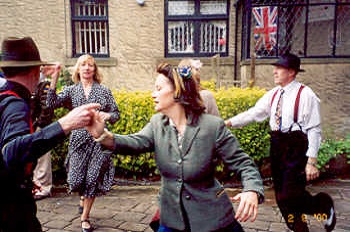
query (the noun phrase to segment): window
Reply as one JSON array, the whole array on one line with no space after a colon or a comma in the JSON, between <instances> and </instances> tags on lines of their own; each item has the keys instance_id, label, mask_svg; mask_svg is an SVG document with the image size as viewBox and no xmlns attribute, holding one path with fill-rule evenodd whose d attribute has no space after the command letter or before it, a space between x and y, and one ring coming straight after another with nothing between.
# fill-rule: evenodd
<instances>
[{"instance_id":1,"label":"window","mask_svg":"<svg viewBox=\"0 0 350 232\"><path fill-rule=\"evenodd\" d=\"M211 56L215 54L219 54L222 56L228 56L228 31L229 9L229 0L165 0L165 42L166 40L165 53L165 57L188 56L199 56L197 57Z\"/></svg>"},{"instance_id":2,"label":"window","mask_svg":"<svg viewBox=\"0 0 350 232\"><path fill-rule=\"evenodd\" d=\"M344 28L350 28L350 2L345 0L298 0L294 1L264 0L244 0L242 51L243 59L247 59L254 53L259 58L263 58L276 57L288 51L297 54L302 57L311 57L315 58L328 57L340 58L343 57L350 57L350 31Z\"/></svg>"},{"instance_id":3,"label":"window","mask_svg":"<svg viewBox=\"0 0 350 232\"><path fill-rule=\"evenodd\" d=\"M109 57L108 24L108 0L71 0L72 29L73 46L72 51L73 57L77 57L83 54L87 53L92 55L96 57Z\"/></svg>"}]
</instances>

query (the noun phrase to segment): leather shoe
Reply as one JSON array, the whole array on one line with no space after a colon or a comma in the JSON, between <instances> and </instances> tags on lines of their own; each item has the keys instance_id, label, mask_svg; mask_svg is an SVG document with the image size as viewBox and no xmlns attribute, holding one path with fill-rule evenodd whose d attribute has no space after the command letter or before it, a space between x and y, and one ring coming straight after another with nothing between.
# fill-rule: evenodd
<instances>
[{"instance_id":1,"label":"leather shoe","mask_svg":"<svg viewBox=\"0 0 350 232\"><path fill-rule=\"evenodd\" d=\"M91 226L88 228L83 228L82 226L82 232L92 232L93 231L93 227L91 225L90 221L87 219L81 221L81 226L83 223L84 222L85 222L89 224Z\"/></svg>"}]
</instances>

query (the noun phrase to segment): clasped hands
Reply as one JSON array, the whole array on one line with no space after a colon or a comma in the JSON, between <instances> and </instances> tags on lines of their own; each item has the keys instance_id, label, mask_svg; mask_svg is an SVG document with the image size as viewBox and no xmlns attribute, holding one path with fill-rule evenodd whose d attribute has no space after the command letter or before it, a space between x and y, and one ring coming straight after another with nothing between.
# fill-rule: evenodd
<instances>
[{"instance_id":1,"label":"clasped hands","mask_svg":"<svg viewBox=\"0 0 350 232\"><path fill-rule=\"evenodd\" d=\"M102 105L95 103L90 103L75 108L67 114L58 120L58 122L61 126L63 130L66 134L75 129L83 128L85 127L90 133L93 137L97 138L103 133L105 125L105 120L108 119L108 113L103 112L98 110Z\"/></svg>"}]
</instances>

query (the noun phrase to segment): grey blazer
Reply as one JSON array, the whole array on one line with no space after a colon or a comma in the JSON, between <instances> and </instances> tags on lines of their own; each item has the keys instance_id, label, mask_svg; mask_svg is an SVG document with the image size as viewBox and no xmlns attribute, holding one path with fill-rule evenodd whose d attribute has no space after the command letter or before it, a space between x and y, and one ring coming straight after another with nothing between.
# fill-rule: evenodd
<instances>
[{"instance_id":1,"label":"grey blazer","mask_svg":"<svg viewBox=\"0 0 350 232\"><path fill-rule=\"evenodd\" d=\"M257 192L262 200L263 196L263 187L260 175L252 159L240 149L238 141L226 127L222 119L208 114L201 115L197 124L187 124L181 149L179 148L176 130L169 123L169 118L161 114L155 114L144 128L136 134L126 135L115 135L115 152L122 154L135 154L154 151L156 163L161 175L160 204L161 224L174 229L185 230L185 218L187 216L191 232L199 232L213 231L227 226L234 221L234 212L232 204L222 185L216 179L214 175L217 162L220 158L231 172L232 171L242 179L243 191L251 190Z\"/></svg>"}]
</instances>

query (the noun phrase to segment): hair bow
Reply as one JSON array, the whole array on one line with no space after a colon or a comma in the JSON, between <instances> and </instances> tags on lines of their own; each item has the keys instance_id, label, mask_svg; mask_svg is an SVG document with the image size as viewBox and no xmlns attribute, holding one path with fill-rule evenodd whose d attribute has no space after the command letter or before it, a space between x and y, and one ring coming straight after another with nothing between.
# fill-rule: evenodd
<instances>
[{"instance_id":1,"label":"hair bow","mask_svg":"<svg viewBox=\"0 0 350 232\"><path fill-rule=\"evenodd\" d=\"M192 73L191 70L192 70L190 66L185 66L187 67L179 67L177 70L180 76L184 79L190 79L192 77Z\"/></svg>"}]
</instances>

